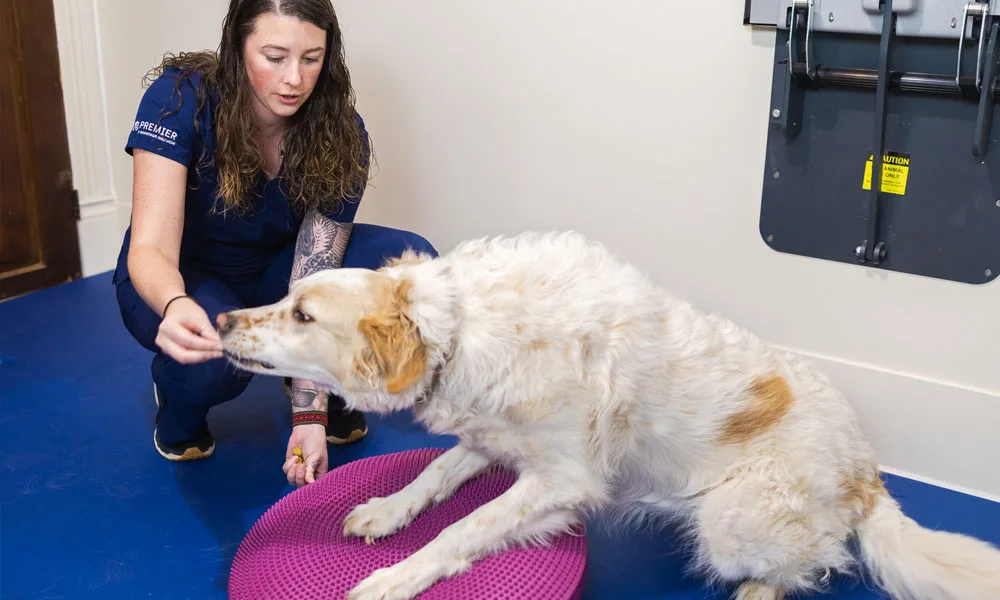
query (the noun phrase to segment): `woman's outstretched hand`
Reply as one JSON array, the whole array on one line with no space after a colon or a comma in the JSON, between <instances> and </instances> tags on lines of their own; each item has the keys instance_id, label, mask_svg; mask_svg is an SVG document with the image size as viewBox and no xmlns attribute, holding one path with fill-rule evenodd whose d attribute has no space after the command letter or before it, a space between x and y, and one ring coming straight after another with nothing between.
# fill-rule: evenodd
<instances>
[{"instance_id":1,"label":"woman's outstretched hand","mask_svg":"<svg viewBox=\"0 0 1000 600\"><path fill-rule=\"evenodd\" d=\"M155 342L163 352L178 362L184 364L192 364L223 357L222 343L206 312L192 298L182 297L170 303L160 324Z\"/></svg>"}]
</instances>

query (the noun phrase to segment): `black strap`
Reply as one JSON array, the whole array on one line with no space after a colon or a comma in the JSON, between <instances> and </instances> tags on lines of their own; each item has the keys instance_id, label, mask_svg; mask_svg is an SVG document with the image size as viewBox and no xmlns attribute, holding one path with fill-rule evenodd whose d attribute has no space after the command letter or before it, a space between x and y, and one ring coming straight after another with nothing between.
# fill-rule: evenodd
<instances>
[{"instance_id":1,"label":"black strap","mask_svg":"<svg viewBox=\"0 0 1000 600\"><path fill-rule=\"evenodd\" d=\"M162 315L165 316L168 308L175 300L183 298L191 298L188 294L183 294L172 298L167 302L162 311Z\"/></svg>"}]
</instances>

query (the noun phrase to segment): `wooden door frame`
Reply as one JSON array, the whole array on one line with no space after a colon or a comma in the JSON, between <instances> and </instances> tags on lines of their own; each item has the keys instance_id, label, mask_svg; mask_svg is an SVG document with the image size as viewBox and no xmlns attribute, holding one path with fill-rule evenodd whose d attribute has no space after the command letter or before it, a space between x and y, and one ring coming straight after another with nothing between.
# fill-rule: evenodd
<instances>
[{"instance_id":1,"label":"wooden door frame","mask_svg":"<svg viewBox=\"0 0 1000 600\"><path fill-rule=\"evenodd\" d=\"M81 260L77 225L79 208L73 184L54 10L51 0L0 0L0 18L13 18L20 40L20 55L13 57L15 61L21 61L23 103L6 109L21 110L31 142L32 185L37 193L41 260L37 263L17 270L0 278L0 300L81 277Z\"/></svg>"}]
</instances>

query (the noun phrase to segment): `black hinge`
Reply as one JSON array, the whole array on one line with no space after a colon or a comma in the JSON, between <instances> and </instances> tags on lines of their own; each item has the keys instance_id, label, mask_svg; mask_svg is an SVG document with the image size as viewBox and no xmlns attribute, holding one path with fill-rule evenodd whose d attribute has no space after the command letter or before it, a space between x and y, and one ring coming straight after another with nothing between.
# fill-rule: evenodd
<instances>
[{"instance_id":1,"label":"black hinge","mask_svg":"<svg viewBox=\"0 0 1000 600\"><path fill-rule=\"evenodd\" d=\"M78 190L74 189L72 190L73 204L73 211L74 217L76 221L81 221L81 210L79 198Z\"/></svg>"}]
</instances>

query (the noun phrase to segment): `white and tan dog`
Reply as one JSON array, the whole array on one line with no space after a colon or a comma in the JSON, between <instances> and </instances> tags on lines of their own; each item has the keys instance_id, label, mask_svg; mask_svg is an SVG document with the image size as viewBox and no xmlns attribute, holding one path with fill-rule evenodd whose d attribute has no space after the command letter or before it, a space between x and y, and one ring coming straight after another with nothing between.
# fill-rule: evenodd
<instances>
[{"instance_id":1,"label":"white and tan dog","mask_svg":"<svg viewBox=\"0 0 1000 600\"><path fill-rule=\"evenodd\" d=\"M407 526L427 505L447 499L457 488L495 462L514 468L520 477L507 492L441 532L435 540L396 565L373 573L353 590L349 599L409 599L442 578L458 574L482 557L514 543L541 542L574 526L595 511L609 510L619 518L668 516L685 523L695 555L694 566L716 583L733 584L740 600L777 600L787 593L816 590L836 571L847 571L859 561L893 598L912 600L995 600L1000 598L1000 552L986 543L956 534L926 530L905 515L883 487L870 444L864 440L850 405L823 375L795 355L779 352L731 322L703 313L654 285L637 270L616 260L601 246L573 233L529 233L517 237L472 241L437 259L410 255L379 271L336 269L302 280L278 304L226 314L218 320L227 354L234 363L253 372L310 379L345 397L351 408L378 413L409 409L430 432L455 435L461 440L400 492L356 507L342 524L346 535L380 538Z\"/></svg>"}]
</instances>

